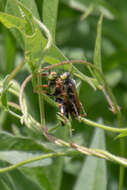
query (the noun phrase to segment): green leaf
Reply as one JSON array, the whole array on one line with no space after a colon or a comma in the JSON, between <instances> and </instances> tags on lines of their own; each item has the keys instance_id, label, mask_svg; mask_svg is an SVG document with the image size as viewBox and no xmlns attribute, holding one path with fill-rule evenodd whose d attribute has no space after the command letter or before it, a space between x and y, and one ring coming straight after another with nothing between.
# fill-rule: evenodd
<instances>
[{"instance_id":1,"label":"green leaf","mask_svg":"<svg viewBox=\"0 0 127 190\"><path fill-rule=\"evenodd\" d=\"M16 44L14 39L10 32L6 30L4 30L5 32L4 31L5 43L5 56L6 54L5 59L5 66L6 64L5 71L7 73L9 73L13 70L15 63L16 47Z\"/></svg>"},{"instance_id":2,"label":"green leaf","mask_svg":"<svg viewBox=\"0 0 127 190\"><path fill-rule=\"evenodd\" d=\"M19 30L23 35L25 42L25 49L27 61L28 62L31 64L31 68L34 69L36 66L34 64L36 64L39 60L41 56L43 48L44 48L47 42L47 41L43 36L38 27L35 30L34 34L32 35L27 35L26 31L26 27L27 21L24 20L19 18L5 13L1 13L0 16L0 20L6 27L11 28L15 28ZM56 63L60 61L62 61L66 59L58 49L53 45L49 51L48 52L46 56L44 61L53 62L51 63ZM26 10L27 14L28 14L28 9L27 12ZM20 14L20 12L16 13L19 14ZM27 18L27 15L26 16ZM32 64L33 62L33 65Z\"/></svg>"},{"instance_id":3,"label":"green leaf","mask_svg":"<svg viewBox=\"0 0 127 190\"><path fill-rule=\"evenodd\" d=\"M19 10L20 10L22 16L25 20L27 24L26 25L26 34L29 35L33 35L33 34L35 31L35 26L32 13L29 11L31 10L29 10L22 4L18 2L18 4L20 8Z\"/></svg>"},{"instance_id":4,"label":"green leaf","mask_svg":"<svg viewBox=\"0 0 127 190\"><path fill-rule=\"evenodd\" d=\"M55 43L55 36L56 24L57 18L58 6L59 0L54 0L50 1L44 0L43 3L43 21L45 25L46 25L50 32Z\"/></svg>"},{"instance_id":5,"label":"green leaf","mask_svg":"<svg viewBox=\"0 0 127 190\"><path fill-rule=\"evenodd\" d=\"M64 158L56 158L51 166L48 166L47 170L48 174L48 178L50 179L50 183L51 183L54 190L59 190L60 188L62 177L62 171L64 162Z\"/></svg>"},{"instance_id":6,"label":"green leaf","mask_svg":"<svg viewBox=\"0 0 127 190\"><path fill-rule=\"evenodd\" d=\"M20 3L18 3L21 9L21 13L23 12L24 17L27 23L27 31L25 37L25 48L26 60L29 64L32 70L36 69L37 66L37 62L38 63L45 45L43 42L44 41L45 41L43 36L41 32L40 31L36 25L35 27L34 19L31 11L23 5Z\"/></svg>"},{"instance_id":7,"label":"green leaf","mask_svg":"<svg viewBox=\"0 0 127 190\"><path fill-rule=\"evenodd\" d=\"M22 16L20 10L18 6L18 1L16 0L7 0L7 2L5 12L14 16L20 17L21 19Z\"/></svg>"},{"instance_id":8,"label":"green leaf","mask_svg":"<svg viewBox=\"0 0 127 190\"><path fill-rule=\"evenodd\" d=\"M26 132L28 132L30 137L22 136L16 136L10 133L8 133L4 131L0 130L0 137L1 141L0 146L0 151L14 150L27 152L28 151L32 150L34 152L36 151L44 153L51 152L51 151L58 152L63 152L67 151L67 148L63 147L59 147L53 143L45 142L41 135L33 133L30 129L26 128Z\"/></svg>"},{"instance_id":9,"label":"green leaf","mask_svg":"<svg viewBox=\"0 0 127 190\"><path fill-rule=\"evenodd\" d=\"M103 15L101 15L98 23L97 29L97 33L95 45L94 56L94 65L96 66L101 70L102 70L101 59L101 39L102 27Z\"/></svg>"},{"instance_id":10,"label":"green leaf","mask_svg":"<svg viewBox=\"0 0 127 190\"><path fill-rule=\"evenodd\" d=\"M10 15L5 13L1 13L0 16L0 20L6 27L11 28L15 28L19 30L23 35L25 43L25 48L27 63L28 61L32 69L34 69L36 66L36 64L39 60L42 53L42 51L46 43L46 42L39 29L34 25L34 21L30 20L31 14L31 12L23 6L20 3L20 9L22 6L22 10L25 16L26 20L21 19L21 18ZM27 35L30 34L32 35ZM26 27L27 25L27 29ZM44 40L44 44L43 42Z\"/></svg>"},{"instance_id":11,"label":"green leaf","mask_svg":"<svg viewBox=\"0 0 127 190\"><path fill-rule=\"evenodd\" d=\"M38 63L42 54L42 52L46 44L46 40L45 39L42 35L42 33L38 30L40 29L36 29L34 34L30 36L26 36L25 45L25 53L27 62L29 63L32 70L33 70L37 67L37 63Z\"/></svg>"},{"instance_id":12,"label":"green leaf","mask_svg":"<svg viewBox=\"0 0 127 190\"><path fill-rule=\"evenodd\" d=\"M54 64L62 61L67 60L67 59L61 51L54 45L51 46L51 47L44 58L44 61L50 63L50 64Z\"/></svg>"},{"instance_id":13,"label":"green leaf","mask_svg":"<svg viewBox=\"0 0 127 190\"><path fill-rule=\"evenodd\" d=\"M16 0L8 0L6 6L5 12L11 15L21 18L23 21L22 16L22 15L17 2L19 1ZM21 29L16 28L18 29L17 31L14 27L12 30L11 28L11 31L14 36L16 40L19 44L22 49L24 49L24 39L20 30Z\"/></svg>"},{"instance_id":14,"label":"green leaf","mask_svg":"<svg viewBox=\"0 0 127 190\"><path fill-rule=\"evenodd\" d=\"M5 182L1 179L0 180L0 186L2 190L10 190L10 189Z\"/></svg>"},{"instance_id":15,"label":"green leaf","mask_svg":"<svg viewBox=\"0 0 127 190\"><path fill-rule=\"evenodd\" d=\"M39 19L39 15L36 4L36 1L34 0L30 1L32 0L26 0L28 1L24 0L20 0L21 3L31 11L32 15ZM11 1L10 3L13 4L11 3L12 1L12 0Z\"/></svg>"},{"instance_id":16,"label":"green leaf","mask_svg":"<svg viewBox=\"0 0 127 190\"><path fill-rule=\"evenodd\" d=\"M11 28L15 28L19 30L21 32L23 33L21 34L25 34L25 30L26 22L22 19L18 17L14 16L11 15L6 13L0 12L0 22L2 22L2 24L6 27L10 29Z\"/></svg>"},{"instance_id":17,"label":"green leaf","mask_svg":"<svg viewBox=\"0 0 127 190\"><path fill-rule=\"evenodd\" d=\"M43 190L43 188L40 188L40 187L35 181L31 180L31 178L26 175L18 169L14 170L16 171L12 171L8 173L4 174L3 173L0 177L0 184L2 183L4 187L5 188L1 190L23 190L21 189L26 190L30 189L33 190ZM1 166L5 164L0 163L0 167Z\"/></svg>"},{"instance_id":18,"label":"green leaf","mask_svg":"<svg viewBox=\"0 0 127 190\"><path fill-rule=\"evenodd\" d=\"M21 13L19 8L18 6L19 4L22 5L20 4L25 5L23 6L27 8L31 11L32 15L33 15L37 18L39 18L39 16L35 1L33 0L32 1L30 0L25 1L27 0L19 0L21 1L13 0L8 0L7 3L6 8L6 12L13 15L17 16L22 17L22 13Z\"/></svg>"},{"instance_id":19,"label":"green leaf","mask_svg":"<svg viewBox=\"0 0 127 190\"><path fill-rule=\"evenodd\" d=\"M58 108L58 107L57 103L53 100L47 95L46 94L42 94L44 100L54 107Z\"/></svg>"},{"instance_id":20,"label":"green leaf","mask_svg":"<svg viewBox=\"0 0 127 190\"><path fill-rule=\"evenodd\" d=\"M92 190L99 190L101 189L106 190L107 179L106 172L106 164L104 160L97 158L88 156L84 162L83 166L82 167L81 171L77 180L76 183L74 190L85 190L83 189ZM95 133L90 146L92 148L98 148L105 149L105 143L104 132L100 129L96 129Z\"/></svg>"},{"instance_id":21,"label":"green leaf","mask_svg":"<svg viewBox=\"0 0 127 190\"><path fill-rule=\"evenodd\" d=\"M95 90L96 90L96 85L95 87L93 80L94 82L94 79L87 76L79 71L77 68L73 67L74 75L75 75L82 80L86 82Z\"/></svg>"},{"instance_id":22,"label":"green leaf","mask_svg":"<svg viewBox=\"0 0 127 190\"><path fill-rule=\"evenodd\" d=\"M45 169L45 167L42 167L41 170L39 166L38 168L29 168L31 169L27 168L24 168L22 169L24 174L25 174L29 177L31 177L29 178L33 181L37 180L35 181L40 185L42 189L44 188L46 190L53 190L53 188L50 182L50 180L46 174Z\"/></svg>"},{"instance_id":23,"label":"green leaf","mask_svg":"<svg viewBox=\"0 0 127 190\"><path fill-rule=\"evenodd\" d=\"M37 151L48 152L50 151L49 147L51 147L44 144L46 143L43 144L41 141L37 141L37 142L33 139L29 137L21 136L15 136L9 133L2 131L0 131L0 137L1 141L0 146L0 150L15 150L30 151L28 150ZM30 134L30 131L29 132Z\"/></svg>"},{"instance_id":24,"label":"green leaf","mask_svg":"<svg viewBox=\"0 0 127 190\"><path fill-rule=\"evenodd\" d=\"M6 92L4 92L1 94L1 98L0 99L3 107L6 108L7 108L7 96Z\"/></svg>"},{"instance_id":25,"label":"green leaf","mask_svg":"<svg viewBox=\"0 0 127 190\"><path fill-rule=\"evenodd\" d=\"M9 28L10 28L14 27L18 29L21 33L22 31L24 35L25 45L25 49L27 61L28 62L30 63L31 69L35 70L36 64L39 60L42 54L43 49L45 46L47 42L47 41L43 36L37 26L35 29L35 33L34 31L33 35L27 35L26 30L27 20L31 20L28 18L31 14L28 9L22 6L22 8L27 19L26 21L17 17L10 15L5 15L7 16L7 20L2 20L2 22L7 25L5 26ZM59 56L59 51L55 46L52 46L51 51L50 49L47 56L50 55L50 58L51 60L54 59L54 58L51 58L54 53L55 53L55 59L57 58L58 59L54 62L58 62L59 61L59 57L61 58L61 52ZM15 22L15 17L18 20L16 24ZM20 21L21 20L24 22L20 23ZM10 20L13 20L13 22L10 22ZM6 23L8 20L9 22L6 24ZM64 57L63 54L62 57ZM63 60L62 58L61 60ZM21 27L18 27L19 26Z\"/></svg>"},{"instance_id":26,"label":"green leaf","mask_svg":"<svg viewBox=\"0 0 127 190\"><path fill-rule=\"evenodd\" d=\"M6 8L6 12L9 14L22 18L22 14L20 9L19 8L18 1L16 0L8 0L7 3ZM32 13L32 15L36 17L37 18L39 18L39 16L36 5L34 0L30 1L32 0L21 0L20 2L30 9ZM18 32L20 31L17 31L13 29L13 30L11 29L12 32L18 42L22 49L23 48L24 50L24 44L23 39L20 33Z\"/></svg>"},{"instance_id":27,"label":"green leaf","mask_svg":"<svg viewBox=\"0 0 127 190\"><path fill-rule=\"evenodd\" d=\"M0 99L2 104L4 108L8 109L7 98L7 93L10 86L8 83L8 75L6 75L5 79L3 81L1 93L0 96L1 94L1 98Z\"/></svg>"}]
</instances>

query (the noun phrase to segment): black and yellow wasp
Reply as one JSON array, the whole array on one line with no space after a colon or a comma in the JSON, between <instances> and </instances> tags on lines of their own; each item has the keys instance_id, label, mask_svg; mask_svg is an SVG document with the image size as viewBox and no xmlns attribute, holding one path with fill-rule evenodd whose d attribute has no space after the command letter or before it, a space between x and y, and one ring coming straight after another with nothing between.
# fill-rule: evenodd
<instances>
[{"instance_id":1,"label":"black and yellow wasp","mask_svg":"<svg viewBox=\"0 0 127 190\"><path fill-rule=\"evenodd\" d=\"M86 114L80 101L78 95L75 81L71 76L69 72L65 72L61 74L57 74L56 72L49 72L51 73L47 73L41 74L47 77L48 83L47 85L42 85L39 87L48 88L49 88L49 92L45 93L48 95L52 97L53 97L54 101L58 104L59 112L62 118L64 118L64 121L66 121L65 117L69 118L70 115L72 119L78 118L78 116L85 116Z\"/></svg>"}]
</instances>

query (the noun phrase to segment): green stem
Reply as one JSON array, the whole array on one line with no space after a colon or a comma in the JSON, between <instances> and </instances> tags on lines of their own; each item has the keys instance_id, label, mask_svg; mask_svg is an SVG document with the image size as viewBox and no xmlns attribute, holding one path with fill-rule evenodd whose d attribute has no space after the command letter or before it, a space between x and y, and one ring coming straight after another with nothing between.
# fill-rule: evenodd
<instances>
[{"instance_id":1,"label":"green stem","mask_svg":"<svg viewBox=\"0 0 127 190\"><path fill-rule=\"evenodd\" d=\"M104 125L94 122L85 118L79 117L79 120L86 124L90 126L97 127L103 129L107 131L118 133L127 132L127 128L117 128Z\"/></svg>"},{"instance_id":2,"label":"green stem","mask_svg":"<svg viewBox=\"0 0 127 190\"><path fill-rule=\"evenodd\" d=\"M11 73L11 75L10 73L7 80L8 84L16 75L21 69L24 65L25 64L25 60L23 60Z\"/></svg>"},{"instance_id":3,"label":"green stem","mask_svg":"<svg viewBox=\"0 0 127 190\"><path fill-rule=\"evenodd\" d=\"M120 169L119 180L119 190L123 190L124 180L124 169L125 171L124 167L120 165ZM120 144L121 146L121 141Z\"/></svg>"},{"instance_id":4,"label":"green stem","mask_svg":"<svg viewBox=\"0 0 127 190\"><path fill-rule=\"evenodd\" d=\"M45 126L45 117L44 106L44 102L43 97L40 92L39 94L38 92L39 100L40 111L41 125L43 129ZM40 86L41 84L41 77L42 76L38 75L38 84L36 85Z\"/></svg>"},{"instance_id":5,"label":"green stem","mask_svg":"<svg viewBox=\"0 0 127 190\"><path fill-rule=\"evenodd\" d=\"M15 108L17 110L21 111L20 106L17 104L13 102L8 102L8 105L11 107Z\"/></svg>"},{"instance_id":6,"label":"green stem","mask_svg":"<svg viewBox=\"0 0 127 190\"><path fill-rule=\"evenodd\" d=\"M0 169L0 173L7 172L17 168L23 165L36 161L43 159L55 157L60 156L65 156L70 154L70 152L60 152L56 153L51 153L39 156L26 160L20 162L14 165L8 167L2 168Z\"/></svg>"},{"instance_id":7,"label":"green stem","mask_svg":"<svg viewBox=\"0 0 127 190\"><path fill-rule=\"evenodd\" d=\"M51 46L53 42L52 36L49 30L48 29L44 24L34 17L34 21L39 25L42 30L43 31L44 31L48 39L48 42L47 42L46 46L43 51L47 51Z\"/></svg>"},{"instance_id":8,"label":"green stem","mask_svg":"<svg viewBox=\"0 0 127 190\"><path fill-rule=\"evenodd\" d=\"M124 180L124 170L125 170L123 166L120 166L119 182L119 190L123 190ZM121 154L119 155L124 156L125 154L125 140L124 139L120 139L120 144ZM123 124L121 112L118 113L118 118L120 125L121 129L123 126Z\"/></svg>"},{"instance_id":9,"label":"green stem","mask_svg":"<svg viewBox=\"0 0 127 190\"><path fill-rule=\"evenodd\" d=\"M53 127L47 131L49 132L47 133L52 133L50 132L54 131L60 127L60 123L59 123L54 127Z\"/></svg>"},{"instance_id":10,"label":"green stem","mask_svg":"<svg viewBox=\"0 0 127 190\"><path fill-rule=\"evenodd\" d=\"M9 113L12 115L17 118L21 120L22 117L14 112L8 109L8 110L5 111Z\"/></svg>"}]
</instances>

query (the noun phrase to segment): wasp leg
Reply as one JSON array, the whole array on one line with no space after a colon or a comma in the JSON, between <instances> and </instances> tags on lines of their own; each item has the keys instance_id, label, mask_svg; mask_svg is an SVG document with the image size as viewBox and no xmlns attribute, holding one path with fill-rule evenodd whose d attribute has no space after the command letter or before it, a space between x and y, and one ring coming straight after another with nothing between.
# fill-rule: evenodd
<instances>
[{"instance_id":1,"label":"wasp leg","mask_svg":"<svg viewBox=\"0 0 127 190\"><path fill-rule=\"evenodd\" d=\"M66 117L68 117L68 113L66 105L64 101L64 99L58 98L57 97L56 101L58 104L59 110L58 114L61 118L59 119L63 120L62 123L63 126L66 122Z\"/></svg>"},{"instance_id":2,"label":"wasp leg","mask_svg":"<svg viewBox=\"0 0 127 190\"><path fill-rule=\"evenodd\" d=\"M62 126L64 126L66 122L66 118L65 118L64 114L60 113L62 112L57 112L58 119L61 121Z\"/></svg>"},{"instance_id":3,"label":"wasp leg","mask_svg":"<svg viewBox=\"0 0 127 190\"><path fill-rule=\"evenodd\" d=\"M73 115L74 114L77 118L79 115L79 113L75 104L72 102L72 107L73 107L71 111L72 113L72 117Z\"/></svg>"},{"instance_id":4,"label":"wasp leg","mask_svg":"<svg viewBox=\"0 0 127 190\"><path fill-rule=\"evenodd\" d=\"M82 113L79 115L83 117L87 116L87 113L86 113L84 108L82 104L81 103L80 101L81 109Z\"/></svg>"},{"instance_id":5,"label":"wasp leg","mask_svg":"<svg viewBox=\"0 0 127 190\"><path fill-rule=\"evenodd\" d=\"M35 88L34 89L34 93L38 93L42 91L44 90L39 91L38 89L41 88L48 88L48 85L46 84L44 85L40 85Z\"/></svg>"},{"instance_id":6,"label":"wasp leg","mask_svg":"<svg viewBox=\"0 0 127 190\"><path fill-rule=\"evenodd\" d=\"M34 93L43 94L49 95L47 91L41 90L37 90L35 91L34 89Z\"/></svg>"}]
</instances>

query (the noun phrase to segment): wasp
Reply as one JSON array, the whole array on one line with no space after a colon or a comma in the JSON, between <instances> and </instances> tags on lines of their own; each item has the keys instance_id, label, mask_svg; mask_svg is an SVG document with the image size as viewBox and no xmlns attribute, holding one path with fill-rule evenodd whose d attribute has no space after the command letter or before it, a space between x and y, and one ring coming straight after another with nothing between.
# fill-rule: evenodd
<instances>
[{"instance_id":1,"label":"wasp","mask_svg":"<svg viewBox=\"0 0 127 190\"><path fill-rule=\"evenodd\" d=\"M48 95L52 97L53 97L54 101L58 104L59 112L61 116L64 120L66 122L65 116L67 118L69 118L70 115L72 119L78 118L78 116L86 116L86 114L82 105L79 99L76 87L76 83L74 79L71 76L69 72L65 72L61 74L57 74L56 72L51 72L44 75L47 76L48 84L46 85L42 85L39 87L45 87L49 88L49 92L45 93ZM63 122L62 123L63 125Z\"/></svg>"}]
</instances>

